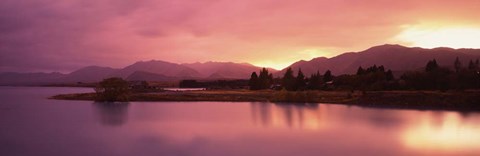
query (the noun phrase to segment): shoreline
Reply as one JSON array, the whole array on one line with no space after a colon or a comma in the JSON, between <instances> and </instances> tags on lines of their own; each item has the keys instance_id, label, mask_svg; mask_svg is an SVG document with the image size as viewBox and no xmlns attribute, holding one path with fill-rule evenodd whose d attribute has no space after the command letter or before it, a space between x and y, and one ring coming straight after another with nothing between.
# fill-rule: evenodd
<instances>
[{"instance_id":1,"label":"shoreline","mask_svg":"<svg viewBox=\"0 0 480 156\"><path fill-rule=\"evenodd\" d=\"M265 90L258 91L242 90L206 90L204 91L187 91L179 92L167 91L155 93L134 93L130 95L129 101L161 102L164 101L215 101L238 102L270 102L282 104L292 104L297 105L317 103L323 103L349 105L373 108L413 109L420 110L446 110L469 111L480 111L480 90L460 91L371 91L363 92L357 91L353 92L347 91L305 91L293 92ZM76 93L74 94L61 94L50 97L50 99L67 100L82 100L95 101L95 93Z\"/></svg>"}]
</instances>

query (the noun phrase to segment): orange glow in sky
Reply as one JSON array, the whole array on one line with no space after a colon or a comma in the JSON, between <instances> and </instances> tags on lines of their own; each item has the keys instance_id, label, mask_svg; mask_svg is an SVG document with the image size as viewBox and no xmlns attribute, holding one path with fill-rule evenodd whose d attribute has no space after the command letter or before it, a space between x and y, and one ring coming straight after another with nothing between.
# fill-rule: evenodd
<instances>
[{"instance_id":1,"label":"orange glow in sky","mask_svg":"<svg viewBox=\"0 0 480 156\"><path fill-rule=\"evenodd\" d=\"M276 61L268 59L250 62L254 65L261 67L270 67L275 69L280 70L288 66L297 61L303 60L307 61L317 57L331 57L333 56L329 49L309 48L305 48L304 50L298 51L291 51L291 53L298 54L300 54L298 56L294 57L289 57L281 59ZM276 56L272 53L272 57Z\"/></svg>"},{"instance_id":2,"label":"orange glow in sky","mask_svg":"<svg viewBox=\"0 0 480 156\"><path fill-rule=\"evenodd\" d=\"M70 71L90 65L108 66L120 68L142 60L161 60L176 63L208 62L206 61L249 63L260 66L280 69L300 60L308 60L318 57L331 57L347 52L361 51L377 45L388 44L401 44L407 46L433 47L448 46L455 48L479 48L480 22L478 16L480 12L480 0L443 1L433 0L405 0L401 1L355 0L334 1L330 0L302 0L301 2L292 0L244 0L240 1L220 0L128 0L118 3L107 0L86 1L82 0L62 1L5 1L0 6L1 15L0 40L0 71Z\"/></svg>"},{"instance_id":3,"label":"orange glow in sky","mask_svg":"<svg viewBox=\"0 0 480 156\"><path fill-rule=\"evenodd\" d=\"M428 48L444 47L459 48L480 48L480 28L470 27L425 27L411 26L413 27L408 27L395 37L399 40L409 43L413 46Z\"/></svg>"}]
</instances>

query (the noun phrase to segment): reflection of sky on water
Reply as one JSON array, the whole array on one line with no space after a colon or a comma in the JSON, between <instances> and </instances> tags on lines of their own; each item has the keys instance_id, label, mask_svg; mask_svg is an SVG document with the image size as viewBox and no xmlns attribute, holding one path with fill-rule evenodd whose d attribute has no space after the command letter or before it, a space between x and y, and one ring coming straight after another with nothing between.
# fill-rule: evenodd
<instances>
[{"instance_id":1,"label":"reflection of sky on water","mask_svg":"<svg viewBox=\"0 0 480 156\"><path fill-rule=\"evenodd\" d=\"M326 105L322 104L314 106L289 105L266 103L222 103L198 102L196 103L185 103L163 104L161 112L166 114L153 116L145 115L157 111L151 110L143 113L141 120L159 121L147 124L151 127L151 133L164 136L181 145L195 144L196 149L206 153L217 152L223 154L238 150L242 151L236 155L261 155L247 152L250 148L263 147L255 151L271 154L282 155L288 155L288 153L274 151L278 149L287 150L293 153L301 151L306 155L325 154L344 154L348 155L359 153L377 155L434 154L448 153L461 154L479 153L480 142L476 141L480 132L480 126L472 126L480 121L480 116L475 115L463 116L459 113L450 112L415 111L399 110L371 109L338 105ZM188 109L175 109L180 105L188 105ZM445 133L450 137L441 139ZM428 140L433 138L437 140Z\"/></svg>"},{"instance_id":2,"label":"reflection of sky on water","mask_svg":"<svg viewBox=\"0 0 480 156\"><path fill-rule=\"evenodd\" d=\"M448 155L480 155L480 114L476 113L469 114L445 111L425 111L377 109L324 104L309 106L266 103L196 102L135 102L111 105L98 104L85 101L48 100L43 97L60 92L76 92L75 89L57 88L38 88L10 89L0 88L0 97L3 101L0 105L0 153L7 155L116 155L120 156L135 155L203 155L216 156L273 155L277 156L296 155ZM29 98L18 98L29 95L34 95Z\"/></svg>"},{"instance_id":3,"label":"reflection of sky on water","mask_svg":"<svg viewBox=\"0 0 480 156\"><path fill-rule=\"evenodd\" d=\"M419 114L418 120L413 120L411 126L407 126L402 134L403 141L406 147L419 150L446 152L458 152L474 150L480 148L480 121L477 116L476 118L462 116L458 113L454 112L447 112L440 114L429 113Z\"/></svg>"},{"instance_id":4,"label":"reflection of sky on water","mask_svg":"<svg viewBox=\"0 0 480 156\"><path fill-rule=\"evenodd\" d=\"M327 131L328 128L334 129L339 127L343 129L349 129L354 133L363 128L348 128L355 127L359 124L365 128L371 130L369 135L378 137L383 135L383 131L389 129L393 130L390 137L397 137L401 144L408 149L416 150L420 153L427 153L434 154L435 152L452 154L460 152L470 153L472 151L478 152L478 147L480 147L480 115L476 114L472 115L455 112L439 111L399 111L375 109L365 109L361 111L353 111L350 109L344 109L332 108L329 112L329 107L335 107L337 106L319 105L316 107L297 105L279 105L264 103L251 103L253 122L257 124L259 119L262 126L274 128L292 128L297 129ZM360 108L352 108L357 110Z\"/></svg>"}]
</instances>

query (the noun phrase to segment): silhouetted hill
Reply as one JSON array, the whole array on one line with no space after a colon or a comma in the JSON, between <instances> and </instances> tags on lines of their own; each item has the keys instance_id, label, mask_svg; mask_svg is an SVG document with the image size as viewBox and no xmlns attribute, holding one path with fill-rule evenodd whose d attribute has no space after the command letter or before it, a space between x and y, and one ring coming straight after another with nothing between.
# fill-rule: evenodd
<instances>
[{"instance_id":1,"label":"silhouetted hill","mask_svg":"<svg viewBox=\"0 0 480 156\"><path fill-rule=\"evenodd\" d=\"M126 78L132 74L137 71L142 71L171 77L186 78L197 78L201 77L201 74L193 69L192 69L188 67L173 63L163 61L153 60L151 61L145 61L147 62L140 61L126 67L115 72L110 75L112 77L119 77Z\"/></svg>"},{"instance_id":2,"label":"silhouetted hill","mask_svg":"<svg viewBox=\"0 0 480 156\"><path fill-rule=\"evenodd\" d=\"M204 63L199 63L181 64L183 65L191 68L196 70L197 71L202 74L203 77L205 77L209 79L248 79L250 76L252 72L256 72L260 71L263 67L258 67L250 64L244 63L221 62L206 62ZM277 71L273 69L269 69L269 71L273 72Z\"/></svg>"},{"instance_id":3,"label":"silhouetted hill","mask_svg":"<svg viewBox=\"0 0 480 156\"><path fill-rule=\"evenodd\" d=\"M147 72L141 71L136 71L130 75L126 78L126 80L131 81L168 81L175 80L175 78L169 77L164 75Z\"/></svg>"},{"instance_id":4,"label":"silhouetted hill","mask_svg":"<svg viewBox=\"0 0 480 156\"><path fill-rule=\"evenodd\" d=\"M359 66L366 67L374 65L384 65L386 68L398 73L406 71L423 69L429 60L436 59L440 66L444 66L451 67L457 56L462 61L463 65L467 65L470 59L474 60L480 58L480 49L461 49L441 48L427 49L415 47L414 48L406 47L399 45L393 45L385 44L387 45L376 46L360 52L349 52L330 58L321 57L313 59L309 61L299 61L289 66L296 72L297 72L300 67L307 76L318 71L322 74L327 70L331 70L333 74L337 75L342 74L352 74L356 72ZM286 68L281 71L274 74L277 76L283 75L286 70Z\"/></svg>"},{"instance_id":5,"label":"silhouetted hill","mask_svg":"<svg viewBox=\"0 0 480 156\"><path fill-rule=\"evenodd\" d=\"M54 73L0 73L0 85L35 85L75 83L80 82L86 83L93 82L98 82L109 77L121 77L128 80L166 81L170 81L186 79L248 79L251 72L258 71L262 68L244 63L218 62L195 63L189 64L178 64L162 61L151 60L153 61L140 61L121 69L116 69L108 67L90 66L82 68L68 74ZM270 69L271 72L276 70Z\"/></svg>"},{"instance_id":6,"label":"silhouetted hill","mask_svg":"<svg viewBox=\"0 0 480 156\"><path fill-rule=\"evenodd\" d=\"M218 73L214 73L212 74L205 79L228 79L226 77Z\"/></svg>"},{"instance_id":7,"label":"silhouetted hill","mask_svg":"<svg viewBox=\"0 0 480 156\"><path fill-rule=\"evenodd\" d=\"M117 69L116 69L108 67L92 66L88 66L75 71L70 73L60 80L60 81L65 82L97 82L109 77L109 75L119 70Z\"/></svg>"}]
</instances>

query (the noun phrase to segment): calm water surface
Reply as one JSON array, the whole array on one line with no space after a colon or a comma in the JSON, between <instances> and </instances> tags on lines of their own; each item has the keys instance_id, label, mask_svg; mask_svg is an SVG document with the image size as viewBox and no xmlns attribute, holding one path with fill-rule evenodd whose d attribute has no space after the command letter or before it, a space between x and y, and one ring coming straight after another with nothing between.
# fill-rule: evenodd
<instances>
[{"instance_id":1,"label":"calm water surface","mask_svg":"<svg viewBox=\"0 0 480 156\"><path fill-rule=\"evenodd\" d=\"M462 113L446 111L428 111L377 109L322 104L314 106L283 105L270 103L230 102L133 102L108 105L84 101L47 100L49 96L61 93L92 92L90 88L46 88L24 87L0 87L0 155L5 156L27 155L44 156L64 156L107 155L122 156L126 155L149 156L183 156L194 155L217 156L240 156L263 155L285 156L298 155L480 155L480 113Z\"/></svg>"}]
</instances>

